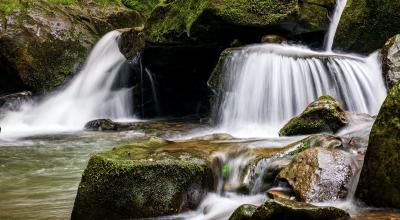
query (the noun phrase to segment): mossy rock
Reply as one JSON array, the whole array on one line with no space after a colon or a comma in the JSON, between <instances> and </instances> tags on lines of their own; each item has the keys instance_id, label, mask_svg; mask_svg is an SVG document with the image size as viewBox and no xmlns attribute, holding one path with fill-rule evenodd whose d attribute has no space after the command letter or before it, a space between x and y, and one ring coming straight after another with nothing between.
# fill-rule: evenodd
<instances>
[{"instance_id":1,"label":"mossy rock","mask_svg":"<svg viewBox=\"0 0 400 220\"><path fill-rule=\"evenodd\" d=\"M348 124L348 120L346 114L337 101L333 98L329 96L322 96L308 106L305 111L298 116L290 120L280 131L280 136L289 136L300 135L313 134L317 133L326 132L335 133L341 128Z\"/></svg>"},{"instance_id":2,"label":"mossy rock","mask_svg":"<svg viewBox=\"0 0 400 220\"><path fill-rule=\"evenodd\" d=\"M251 219L273 220L277 219L286 220L292 219L301 220L329 220L346 219L350 219L350 215L344 211L340 209L333 207L320 207L304 203L294 201L290 200L281 199L277 200L270 200L265 203L256 209Z\"/></svg>"},{"instance_id":3,"label":"mossy rock","mask_svg":"<svg viewBox=\"0 0 400 220\"><path fill-rule=\"evenodd\" d=\"M34 92L46 92L53 89L61 84L80 68L92 47L103 34L112 30L142 23L142 18L138 13L126 8L120 3L112 1L87 1L83 2L68 1L64 4L54 1L38 0L40 1L19 1L24 3L19 7L15 6L9 13L4 14L0 12L0 68L5 70L4 75L0 81L0 88L10 87L10 90L28 89ZM0 3L0 11L2 10Z\"/></svg>"},{"instance_id":4,"label":"mossy rock","mask_svg":"<svg viewBox=\"0 0 400 220\"><path fill-rule=\"evenodd\" d=\"M117 148L110 151L93 155L90 159L88 165L83 174L72 213L72 219L123 219L152 217L177 214L185 210L196 208L206 193L213 185L213 178L211 170L203 159L186 153L155 153L159 148L168 144L169 142L156 138L152 138L143 142Z\"/></svg>"},{"instance_id":5,"label":"mossy rock","mask_svg":"<svg viewBox=\"0 0 400 220\"><path fill-rule=\"evenodd\" d=\"M231 57L235 52L240 50L240 48L226 48L221 54L219 58L218 62L210 76L207 83L208 87L215 93L217 93L218 92L220 88L218 88L222 85L221 82L225 79L221 78L223 77L222 73L226 72L226 68L227 68L225 64L227 59Z\"/></svg>"},{"instance_id":6,"label":"mossy rock","mask_svg":"<svg viewBox=\"0 0 400 220\"><path fill-rule=\"evenodd\" d=\"M236 38L246 41L253 37L254 42L259 41L263 35L270 33L284 33L287 35L293 35L312 32L324 32L329 22L327 18L328 9L333 1L319 1L318 5L310 1L304 1L288 0L284 1L274 0L173 0L164 2L155 8L146 25L147 41L158 44L166 44L195 42L210 43L220 42L229 43Z\"/></svg>"},{"instance_id":7,"label":"mossy rock","mask_svg":"<svg viewBox=\"0 0 400 220\"><path fill-rule=\"evenodd\" d=\"M400 82L400 34L389 39L385 44L380 53L381 53L382 63L383 74L385 78L387 86L389 89L393 87L399 80Z\"/></svg>"},{"instance_id":8,"label":"mossy rock","mask_svg":"<svg viewBox=\"0 0 400 220\"><path fill-rule=\"evenodd\" d=\"M343 49L354 52L364 53L368 54L380 48L384 45L385 41L396 34L400 33L400 12L400 1L396 0L382 0L378 1L370 0L348 0L339 25L336 36L334 46Z\"/></svg>"},{"instance_id":9,"label":"mossy rock","mask_svg":"<svg viewBox=\"0 0 400 220\"><path fill-rule=\"evenodd\" d=\"M371 131L368 147L364 161L364 165L361 174L356 196L369 205L373 206L384 207L400 208L400 127L400 83L397 83L390 91L379 113Z\"/></svg>"},{"instance_id":10,"label":"mossy rock","mask_svg":"<svg viewBox=\"0 0 400 220\"><path fill-rule=\"evenodd\" d=\"M233 214L229 217L229 220L251 220L254 213L257 209L257 206L253 205L245 204L236 209Z\"/></svg>"}]
</instances>

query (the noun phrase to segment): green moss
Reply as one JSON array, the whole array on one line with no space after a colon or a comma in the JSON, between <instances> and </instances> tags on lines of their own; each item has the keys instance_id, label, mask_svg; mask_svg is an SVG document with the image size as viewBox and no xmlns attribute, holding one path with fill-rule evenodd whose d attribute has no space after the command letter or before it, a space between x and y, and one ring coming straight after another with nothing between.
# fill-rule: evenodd
<instances>
[{"instance_id":1,"label":"green moss","mask_svg":"<svg viewBox=\"0 0 400 220\"><path fill-rule=\"evenodd\" d=\"M149 217L176 214L187 208L194 208L200 201L202 194L213 186L211 170L203 160L164 153L155 153L161 146L165 146L169 142L156 138L151 138L142 142L119 147L107 152L99 153L92 156L82 177L74 207L72 219L94 219L98 218L117 219ZM197 192L199 196L192 197L192 192Z\"/></svg>"},{"instance_id":2,"label":"green moss","mask_svg":"<svg viewBox=\"0 0 400 220\"><path fill-rule=\"evenodd\" d=\"M297 1L291 0L282 2L277 0L219 0L215 1L205 0L174 0L157 6L152 15L148 21L146 29L148 41L156 43L170 43L178 41L184 41L194 33L206 31L211 28L209 26L212 22L214 26L212 28L216 28L217 23L216 19L220 20L230 25L254 26L253 27L278 24L292 15L298 14ZM201 23L202 19L209 22Z\"/></svg>"},{"instance_id":3,"label":"green moss","mask_svg":"<svg viewBox=\"0 0 400 220\"><path fill-rule=\"evenodd\" d=\"M36 0L1 0L0 5L0 12L2 12L8 14L16 10L21 9L26 9L30 7L32 3L36 2ZM87 3L87 0L42 0L40 1L44 2L57 5L82 5ZM97 0L95 1L94 1L96 5L100 6L121 5L120 1L118 0Z\"/></svg>"},{"instance_id":4,"label":"green moss","mask_svg":"<svg viewBox=\"0 0 400 220\"><path fill-rule=\"evenodd\" d=\"M139 12L146 17L149 17L154 8L158 5L164 3L164 0L121 0L121 1L126 7L130 8Z\"/></svg>"},{"instance_id":5,"label":"green moss","mask_svg":"<svg viewBox=\"0 0 400 220\"><path fill-rule=\"evenodd\" d=\"M289 200L281 199L276 200L270 200L265 203L256 209L251 219L262 219L266 220L279 219L306 219L310 220L331 219L350 219L349 214L342 210L334 207L319 207L304 203Z\"/></svg>"},{"instance_id":6,"label":"green moss","mask_svg":"<svg viewBox=\"0 0 400 220\"><path fill-rule=\"evenodd\" d=\"M362 53L370 53L382 47L387 39L400 32L400 23L397 21L400 20L400 1L386 0L377 1L367 0L348 0L347 5L340 22L337 33L335 42L335 46L345 49Z\"/></svg>"},{"instance_id":7,"label":"green moss","mask_svg":"<svg viewBox=\"0 0 400 220\"><path fill-rule=\"evenodd\" d=\"M400 208L400 170L399 172L400 163L400 83L397 83L390 91L383 105L373 126L370 136L368 148L365 158L363 167L356 195L369 205L384 207Z\"/></svg>"},{"instance_id":8,"label":"green moss","mask_svg":"<svg viewBox=\"0 0 400 220\"><path fill-rule=\"evenodd\" d=\"M257 206L253 205L244 204L246 205L242 205L234 211L234 213L230 216L229 220L251 220L251 218L254 213L257 209Z\"/></svg>"},{"instance_id":9,"label":"green moss","mask_svg":"<svg viewBox=\"0 0 400 220\"><path fill-rule=\"evenodd\" d=\"M311 134L323 132L335 132L345 125L347 124L347 120L346 115L343 110L340 106L338 102L333 98L328 96L322 96L308 106L305 111L298 116L290 120L280 131L280 135L286 136L299 135Z\"/></svg>"}]
</instances>

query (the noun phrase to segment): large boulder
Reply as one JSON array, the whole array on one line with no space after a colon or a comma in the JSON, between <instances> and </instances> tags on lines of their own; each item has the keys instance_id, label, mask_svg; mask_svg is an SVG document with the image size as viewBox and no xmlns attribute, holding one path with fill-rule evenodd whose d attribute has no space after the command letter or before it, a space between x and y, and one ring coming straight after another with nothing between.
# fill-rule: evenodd
<instances>
[{"instance_id":1,"label":"large boulder","mask_svg":"<svg viewBox=\"0 0 400 220\"><path fill-rule=\"evenodd\" d=\"M348 191L348 189L355 171L354 165L351 159L343 151L333 148L311 148L304 151L297 155L287 167L286 167L278 174L277 179L282 180L289 183L297 198L302 201L309 202L319 202L332 201L346 198Z\"/></svg>"},{"instance_id":2,"label":"large boulder","mask_svg":"<svg viewBox=\"0 0 400 220\"><path fill-rule=\"evenodd\" d=\"M333 98L329 96L322 96L308 106L303 113L296 117L290 120L280 131L280 135L285 136L302 135L318 133L324 132L328 132L335 133L341 128L348 124L348 119L346 114L337 101Z\"/></svg>"},{"instance_id":3,"label":"large boulder","mask_svg":"<svg viewBox=\"0 0 400 220\"><path fill-rule=\"evenodd\" d=\"M37 93L47 91L61 84L66 78L79 69L79 64L83 63L89 51L97 40L105 33L114 29L134 26L143 22L141 16L136 12L123 7L120 3L111 1L104 3L96 3L92 1L82 1L66 4L62 4L51 1L39 0L41 1L27 1L23 3L16 3L16 8L6 11L0 5L0 67L3 71L0 81L0 87L3 92L13 92L27 89ZM22 4L19 8L17 4Z\"/></svg>"},{"instance_id":4,"label":"large boulder","mask_svg":"<svg viewBox=\"0 0 400 220\"><path fill-rule=\"evenodd\" d=\"M245 212L240 210L241 208L243 211L243 206L234 212L230 219L235 220L271 220L280 219L284 220L288 219L311 220L329 220L346 219L350 219L349 214L342 210L334 207L320 207L304 203L283 199L276 200L270 200L266 202L255 210L250 206L250 210ZM251 218L247 215L253 211ZM245 215L240 216L241 212Z\"/></svg>"},{"instance_id":5,"label":"large boulder","mask_svg":"<svg viewBox=\"0 0 400 220\"><path fill-rule=\"evenodd\" d=\"M211 170L204 159L193 154L182 152L167 152L160 150L171 142L156 138L151 138L143 142L120 147L104 153L98 153L92 156L83 174L79 187L72 214L72 219L127 219L152 217L177 214L185 210L196 208L208 190L213 188L213 178Z\"/></svg>"},{"instance_id":6,"label":"large boulder","mask_svg":"<svg viewBox=\"0 0 400 220\"><path fill-rule=\"evenodd\" d=\"M383 73L385 77L387 85L389 89L393 87L396 83L396 82L400 80L400 35L396 35L388 40L381 51L382 63Z\"/></svg>"},{"instance_id":7,"label":"large boulder","mask_svg":"<svg viewBox=\"0 0 400 220\"><path fill-rule=\"evenodd\" d=\"M148 20L146 26L147 40L152 43L161 44L198 42L207 43L220 43L229 44L232 40L237 39L243 42L259 42L262 36L266 34L277 34L281 33L285 36L292 38L298 36L313 33L323 34L327 27L329 22L327 14L335 1L327 0L307 0L303 1L291 0L284 1L276 0L267 1L261 0L182 0L175 0L173 1L167 1L163 4L157 6Z\"/></svg>"},{"instance_id":8,"label":"large boulder","mask_svg":"<svg viewBox=\"0 0 400 220\"><path fill-rule=\"evenodd\" d=\"M400 18L400 1L396 0L382 0L378 1L374 0L348 0L347 5L343 13L337 32L334 46L336 47L354 52L365 53L370 53L382 47L385 41L396 34L400 33L400 22L398 22Z\"/></svg>"},{"instance_id":9,"label":"large boulder","mask_svg":"<svg viewBox=\"0 0 400 220\"><path fill-rule=\"evenodd\" d=\"M364 162L364 164L358 186L356 196L369 205L383 207L387 207L400 208L400 127L400 83L397 83L390 91L379 113L371 132L369 143Z\"/></svg>"}]
</instances>

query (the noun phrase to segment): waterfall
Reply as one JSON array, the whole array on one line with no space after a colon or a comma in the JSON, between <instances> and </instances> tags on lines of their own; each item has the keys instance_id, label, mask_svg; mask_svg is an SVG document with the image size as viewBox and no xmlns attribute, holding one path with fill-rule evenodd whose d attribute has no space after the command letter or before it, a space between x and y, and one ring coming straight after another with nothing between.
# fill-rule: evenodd
<instances>
[{"instance_id":1,"label":"waterfall","mask_svg":"<svg viewBox=\"0 0 400 220\"><path fill-rule=\"evenodd\" d=\"M249 137L277 136L279 130L289 119L302 112L306 106L320 96L325 95L330 95L336 98L346 110L359 113L377 114L386 94L386 90L383 79L377 52L368 57L322 52L316 52L303 47L297 46L270 44L247 46L235 51L226 58L221 76L219 92L216 103L216 111L214 115L218 125L222 132L227 132L240 137Z\"/></svg>"},{"instance_id":2,"label":"waterfall","mask_svg":"<svg viewBox=\"0 0 400 220\"><path fill-rule=\"evenodd\" d=\"M341 17L347 3L347 0L337 0L335 9L332 19L331 17L331 22L327 33L325 37L324 46L325 50L327 51L331 51L334 41L335 36L340 20Z\"/></svg>"},{"instance_id":3,"label":"waterfall","mask_svg":"<svg viewBox=\"0 0 400 220\"><path fill-rule=\"evenodd\" d=\"M27 104L23 106L20 111L14 112L8 112L0 122L2 129L2 136L9 134L34 133L52 132L63 131L78 130L82 129L85 123L91 120L101 118L109 118L114 119L129 118L133 118L132 105L132 88L114 88L114 81L117 79L126 60L119 50L117 41L120 35L119 31L114 31L105 35L96 45L89 56L83 69L65 88L50 94L40 102L35 104Z\"/></svg>"}]
</instances>

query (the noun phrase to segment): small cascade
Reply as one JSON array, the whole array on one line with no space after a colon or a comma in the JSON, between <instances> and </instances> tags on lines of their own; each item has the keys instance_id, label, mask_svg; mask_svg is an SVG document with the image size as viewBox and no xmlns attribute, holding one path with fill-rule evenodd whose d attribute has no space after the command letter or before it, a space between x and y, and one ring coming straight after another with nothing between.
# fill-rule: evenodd
<instances>
[{"instance_id":1,"label":"small cascade","mask_svg":"<svg viewBox=\"0 0 400 220\"><path fill-rule=\"evenodd\" d=\"M347 3L347 0L337 0L335 9L332 19L331 17L331 22L327 33L324 42L324 47L326 51L331 51L333 45L336 32L342 15Z\"/></svg>"},{"instance_id":2,"label":"small cascade","mask_svg":"<svg viewBox=\"0 0 400 220\"><path fill-rule=\"evenodd\" d=\"M372 115L377 114L386 94L386 90L383 79L377 53L368 57L324 52L315 52L304 47L272 44L264 44L245 47L232 53L225 61L220 82L219 94L217 98L214 116L221 130L239 137L254 137L277 136L279 130L286 121L302 112L306 106L320 96L325 95L330 95L336 98L347 110L357 113L368 113Z\"/></svg>"},{"instance_id":3,"label":"small cascade","mask_svg":"<svg viewBox=\"0 0 400 220\"><path fill-rule=\"evenodd\" d=\"M82 71L63 89L52 93L39 103L27 104L21 107L21 110L14 112L9 112L1 119L0 123L2 127L2 136L14 133L20 135L25 132L30 133L37 133L78 130L82 129L85 123L91 120L101 118L124 119L133 117L133 103L132 88L115 88L114 81L118 80L119 74L124 74L121 67L125 65L126 61L125 57L120 53L117 41L120 35L119 31L114 31L105 35L97 44L92 51Z\"/></svg>"}]
</instances>

